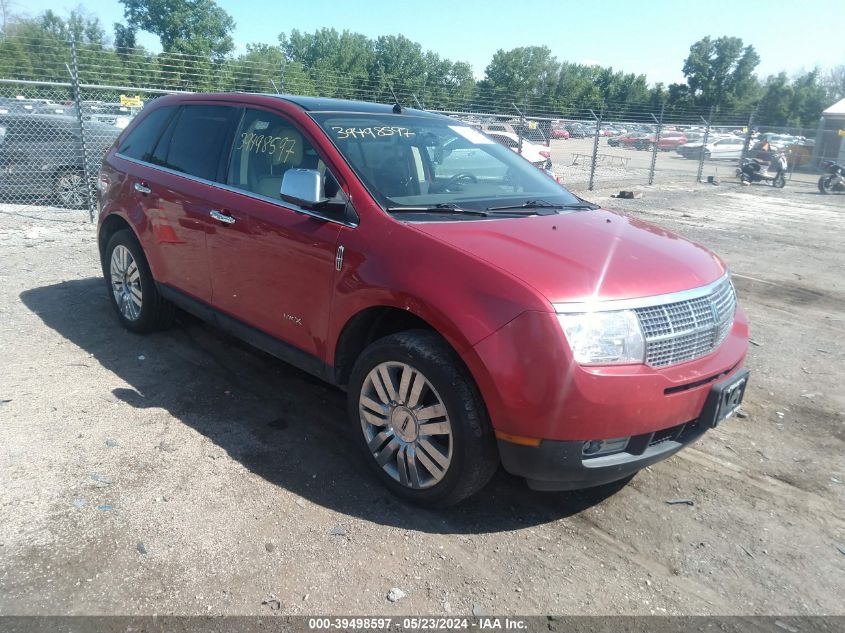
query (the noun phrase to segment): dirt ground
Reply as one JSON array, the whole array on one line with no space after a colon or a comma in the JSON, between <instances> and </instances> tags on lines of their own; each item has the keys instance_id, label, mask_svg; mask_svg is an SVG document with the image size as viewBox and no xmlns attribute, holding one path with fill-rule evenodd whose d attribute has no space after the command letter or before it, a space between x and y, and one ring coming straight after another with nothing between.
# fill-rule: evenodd
<instances>
[{"instance_id":1,"label":"dirt ground","mask_svg":"<svg viewBox=\"0 0 845 633\"><path fill-rule=\"evenodd\" d=\"M614 200L604 191L584 196L678 232L715 250L728 262L753 331L748 364L752 372L743 412L680 454L641 473L615 495L535 493L501 471L484 492L458 508L440 514L411 507L390 496L375 480L350 445L341 393L192 319L156 336L140 337L121 330L109 306L97 262L94 229L83 214L4 205L0 216L0 614L845 614L845 197L822 197L809 188L723 185L642 187L643 199ZM393 587L406 595L393 604L386 596ZM666 500L689 498L695 505L667 505Z\"/></svg>"}]
</instances>

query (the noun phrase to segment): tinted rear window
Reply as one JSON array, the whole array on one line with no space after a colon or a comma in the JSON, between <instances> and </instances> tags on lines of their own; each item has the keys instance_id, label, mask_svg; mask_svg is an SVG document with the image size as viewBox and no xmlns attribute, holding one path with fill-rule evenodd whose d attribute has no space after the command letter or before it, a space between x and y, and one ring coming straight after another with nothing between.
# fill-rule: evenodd
<instances>
[{"instance_id":1,"label":"tinted rear window","mask_svg":"<svg viewBox=\"0 0 845 633\"><path fill-rule=\"evenodd\" d=\"M166 154L159 158L159 151L156 152L157 163L168 168L208 180L215 180L222 164L221 160L229 157L223 155L227 150L233 126L239 112L237 108L225 106L185 105L177 118L171 125L172 131Z\"/></svg>"},{"instance_id":2,"label":"tinted rear window","mask_svg":"<svg viewBox=\"0 0 845 633\"><path fill-rule=\"evenodd\" d=\"M157 109L144 118L127 136L120 145L119 153L128 157L140 160L149 161L155 145L167 123L173 114L176 108L172 106Z\"/></svg>"}]
</instances>

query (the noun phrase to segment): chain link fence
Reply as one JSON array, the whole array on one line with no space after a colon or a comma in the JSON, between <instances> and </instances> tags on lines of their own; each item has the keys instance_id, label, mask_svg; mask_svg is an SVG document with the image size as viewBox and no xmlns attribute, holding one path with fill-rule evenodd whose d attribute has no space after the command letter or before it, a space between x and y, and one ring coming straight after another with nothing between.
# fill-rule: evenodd
<instances>
[{"instance_id":1,"label":"chain link fence","mask_svg":"<svg viewBox=\"0 0 845 633\"><path fill-rule=\"evenodd\" d=\"M566 186L577 191L663 183L735 179L742 158L758 157L761 141L768 140L773 151L781 151L787 156L787 183L815 187L820 161L840 158L843 137L836 125L814 129L774 128L757 124L751 112L718 112L695 109L669 111L659 104L649 107L620 103L601 103L553 108L540 100L498 95L469 94L459 85L409 86L386 78L356 79L323 70L309 70L297 65L228 60L218 62L174 54L151 55L148 51L93 51L70 42L36 47L28 68L0 63L0 205L33 205L63 209L88 209L92 219L95 213L93 190L103 155L131 120L156 97L174 92L231 91L287 93L400 103L453 117L475 127L554 174Z\"/></svg>"}]
</instances>

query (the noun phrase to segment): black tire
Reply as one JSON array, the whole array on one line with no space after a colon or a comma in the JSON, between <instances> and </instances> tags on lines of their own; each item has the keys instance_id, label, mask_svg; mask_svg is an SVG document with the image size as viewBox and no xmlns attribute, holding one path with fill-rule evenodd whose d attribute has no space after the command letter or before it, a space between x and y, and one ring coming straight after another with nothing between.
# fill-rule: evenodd
<instances>
[{"instance_id":1,"label":"black tire","mask_svg":"<svg viewBox=\"0 0 845 633\"><path fill-rule=\"evenodd\" d=\"M818 188L821 194L830 194L832 190L831 187L831 183L834 177L831 175L823 176L819 179L818 184Z\"/></svg>"},{"instance_id":2,"label":"black tire","mask_svg":"<svg viewBox=\"0 0 845 633\"><path fill-rule=\"evenodd\" d=\"M145 333L165 329L172 325L176 310L175 306L160 295L141 246L134 234L127 228L114 233L109 240L103 255L102 265L104 277L110 301L121 323L126 329L138 333ZM126 316L119 305L112 284L111 274L113 253L119 247L124 247L129 251L137 267L142 301L137 317L133 319Z\"/></svg>"},{"instance_id":3,"label":"black tire","mask_svg":"<svg viewBox=\"0 0 845 633\"><path fill-rule=\"evenodd\" d=\"M434 332L423 330L409 330L377 340L364 350L355 363L348 386L348 416L356 442L369 466L384 485L397 495L415 503L437 508L445 508L458 503L479 491L488 483L498 467L499 459L494 436L482 398L474 382L458 356L444 340ZM377 462L365 436L360 409L360 399L367 377L375 367L388 362L403 363L422 373L434 389L445 407L451 426L452 455L443 478L429 488L412 488L397 481Z\"/></svg>"},{"instance_id":4,"label":"black tire","mask_svg":"<svg viewBox=\"0 0 845 633\"><path fill-rule=\"evenodd\" d=\"M772 181L773 187L778 188L783 188L785 185L785 177L782 171L776 175Z\"/></svg>"}]
</instances>

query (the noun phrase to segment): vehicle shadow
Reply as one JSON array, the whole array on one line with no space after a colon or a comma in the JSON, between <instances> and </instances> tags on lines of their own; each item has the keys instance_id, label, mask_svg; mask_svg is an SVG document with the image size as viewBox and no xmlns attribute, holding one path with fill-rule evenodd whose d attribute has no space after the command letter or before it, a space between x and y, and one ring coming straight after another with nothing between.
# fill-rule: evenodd
<instances>
[{"instance_id":1,"label":"vehicle shadow","mask_svg":"<svg viewBox=\"0 0 845 633\"><path fill-rule=\"evenodd\" d=\"M272 483L287 489L316 504L377 523L434 533L491 533L536 525L568 517L604 500L622 486L572 493L539 493L529 490L523 481L500 470L486 490L457 507L441 512L417 508L400 500L383 488L364 462L352 440L352 429L346 421L344 393L185 314L173 329L147 336L134 335L118 325L101 278L87 278L31 289L20 294L21 301L47 325L85 352L132 387L111 390L114 397L137 408L160 408L204 435L245 467Z\"/></svg>"}]
</instances>

